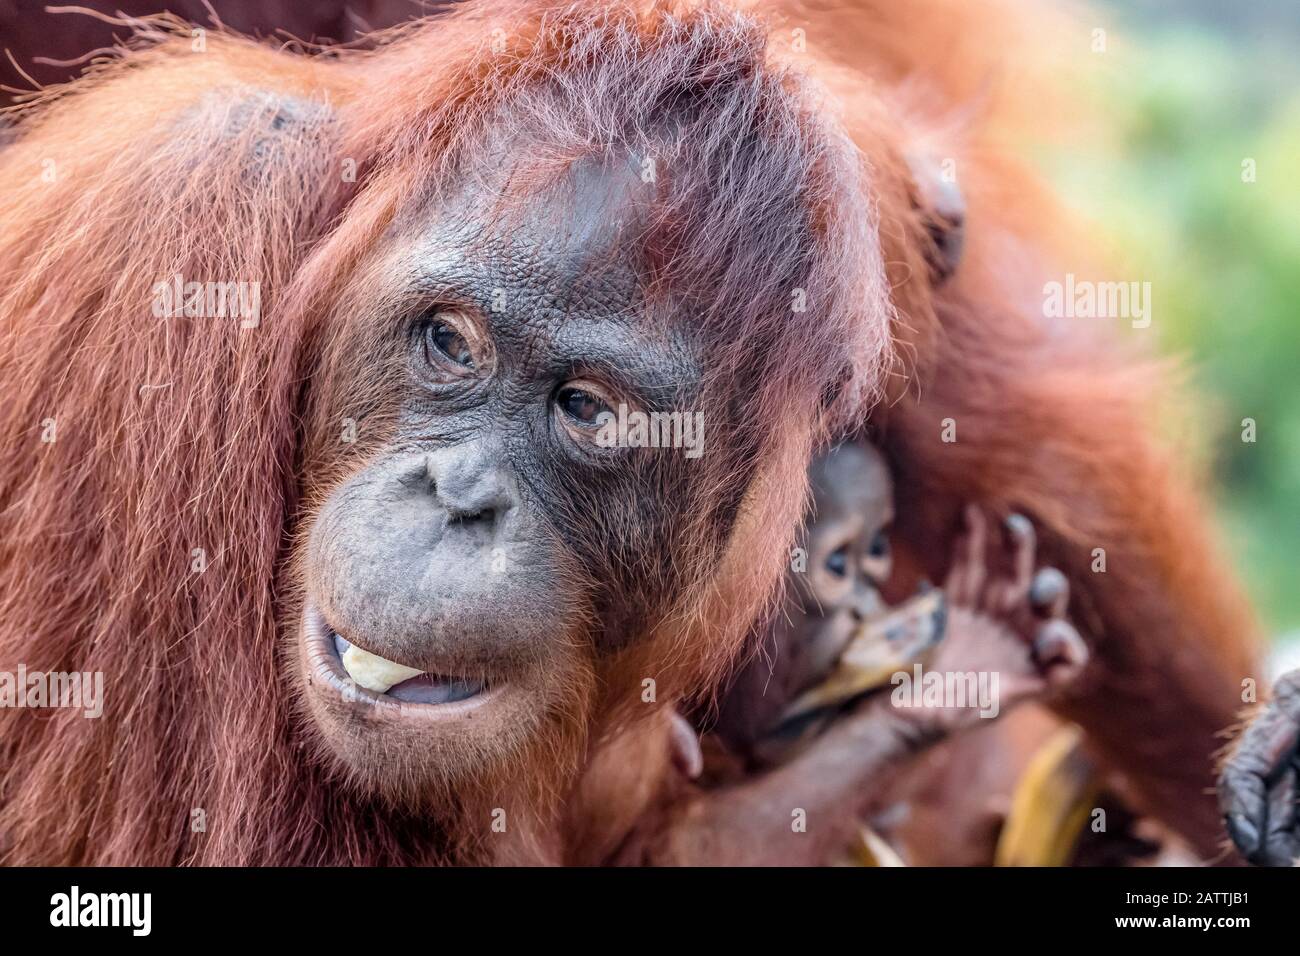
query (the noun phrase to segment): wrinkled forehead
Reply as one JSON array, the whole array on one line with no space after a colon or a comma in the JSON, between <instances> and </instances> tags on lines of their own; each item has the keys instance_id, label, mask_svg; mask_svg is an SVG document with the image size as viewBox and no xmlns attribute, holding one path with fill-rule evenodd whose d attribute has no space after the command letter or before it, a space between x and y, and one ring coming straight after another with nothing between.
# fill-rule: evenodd
<instances>
[{"instance_id":1,"label":"wrinkled forehead","mask_svg":"<svg viewBox=\"0 0 1300 956\"><path fill-rule=\"evenodd\" d=\"M631 303L639 299L642 274L640 250L654 199L654 185L644 179L636 158L631 152L565 157L527 137L493 135L458 163L454 173L400 218L396 229L416 242L419 254L430 260L451 255L499 274L504 286L531 285L531 291L562 300L567 296L575 303Z\"/></svg>"},{"instance_id":2,"label":"wrinkled forehead","mask_svg":"<svg viewBox=\"0 0 1300 956\"><path fill-rule=\"evenodd\" d=\"M690 321L669 295L647 296L646 230L654 209L655 189L638 157L629 152L583 156L569 162L544 155L518 137L496 140L491 150L463 163L455 175L399 217L390 233L401 247L402 270L422 298L467 301L489 317L496 334L530 348L547 339L566 352L609 353L612 364L641 367L650 383L679 383L685 387L698 378L698 343L692 342Z\"/></svg>"}]
</instances>

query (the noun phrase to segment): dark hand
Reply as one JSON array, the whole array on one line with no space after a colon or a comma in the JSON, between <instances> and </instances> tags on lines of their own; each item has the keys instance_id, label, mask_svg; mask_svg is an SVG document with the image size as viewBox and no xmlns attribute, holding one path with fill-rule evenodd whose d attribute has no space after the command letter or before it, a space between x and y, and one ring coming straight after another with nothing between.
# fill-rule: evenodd
<instances>
[{"instance_id":1,"label":"dark hand","mask_svg":"<svg viewBox=\"0 0 1300 956\"><path fill-rule=\"evenodd\" d=\"M1218 794L1228 833L1240 852L1252 863L1263 866L1294 866L1300 859L1300 793L1297 788L1297 777L1300 772L1300 671L1294 671L1277 681L1273 698L1250 724L1240 738L1219 779Z\"/></svg>"}]
</instances>

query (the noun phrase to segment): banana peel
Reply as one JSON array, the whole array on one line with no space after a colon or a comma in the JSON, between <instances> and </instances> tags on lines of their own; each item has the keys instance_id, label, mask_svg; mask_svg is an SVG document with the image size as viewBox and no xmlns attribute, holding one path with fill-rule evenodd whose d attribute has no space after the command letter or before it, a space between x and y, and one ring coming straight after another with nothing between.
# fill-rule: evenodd
<instances>
[{"instance_id":1,"label":"banana peel","mask_svg":"<svg viewBox=\"0 0 1300 956\"><path fill-rule=\"evenodd\" d=\"M889 684L894 673L905 670L942 639L946 621L946 604L942 591L930 589L902 603L885 615L863 624L845 647L834 669L822 682L807 690L786 708L771 730L753 745L753 755L768 765L782 763L817 737L835 717L839 709L860 696Z\"/></svg>"},{"instance_id":2,"label":"banana peel","mask_svg":"<svg viewBox=\"0 0 1300 956\"><path fill-rule=\"evenodd\" d=\"M1076 726L1069 726L1056 733L1035 755L1015 791L1012 806L995 851L995 866L1068 866L1101 789L1101 780L1098 769L1083 747L1084 733ZM861 825L858 840L848 850L846 865L866 867L907 866L886 840L869 827Z\"/></svg>"},{"instance_id":3,"label":"banana peel","mask_svg":"<svg viewBox=\"0 0 1300 956\"><path fill-rule=\"evenodd\" d=\"M802 694L788 706L780 721L782 725L799 720L815 713L842 706L860 695L888 684L894 673L908 669L926 652L943 638L946 620L946 604L942 590L930 590L901 603L887 614L864 624L846 646L835 668L825 680Z\"/></svg>"},{"instance_id":4,"label":"banana peel","mask_svg":"<svg viewBox=\"0 0 1300 956\"><path fill-rule=\"evenodd\" d=\"M1068 865L1102 787L1098 768L1083 747L1084 735L1082 729L1072 725L1054 734L1032 759L1016 788L1009 813L995 849L995 865L1056 867Z\"/></svg>"}]
</instances>

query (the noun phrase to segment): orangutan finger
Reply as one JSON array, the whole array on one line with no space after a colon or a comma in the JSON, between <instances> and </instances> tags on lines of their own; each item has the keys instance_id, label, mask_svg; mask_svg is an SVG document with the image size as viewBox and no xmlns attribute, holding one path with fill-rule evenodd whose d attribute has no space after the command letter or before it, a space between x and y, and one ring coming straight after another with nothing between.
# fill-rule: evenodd
<instances>
[{"instance_id":1,"label":"orangutan finger","mask_svg":"<svg viewBox=\"0 0 1300 956\"><path fill-rule=\"evenodd\" d=\"M967 504L963 512L964 528L955 545L953 564L945 588L952 602L960 606L974 606L983 588L986 575L987 522L981 510L975 504Z\"/></svg>"},{"instance_id":2,"label":"orangutan finger","mask_svg":"<svg viewBox=\"0 0 1300 956\"><path fill-rule=\"evenodd\" d=\"M1036 537L1032 522L1022 514L1014 513L1006 518L1004 525L1011 549L1010 579L988 590L985 607L990 613L1006 618L1025 607L1033 575L1036 557Z\"/></svg>"},{"instance_id":3,"label":"orangutan finger","mask_svg":"<svg viewBox=\"0 0 1300 956\"><path fill-rule=\"evenodd\" d=\"M1287 865L1294 865L1300 861L1300 830L1297 826L1297 773L1295 767L1287 766L1279 777L1268 789L1268 817L1264 835L1264 850L1270 860Z\"/></svg>"},{"instance_id":4,"label":"orangutan finger","mask_svg":"<svg viewBox=\"0 0 1300 956\"><path fill-rule=\"evenodd\" d=\"M689 779L696 779L703 772L703 758L698 734L695 729L681 714L674 710L670 717L670 745L672 762L676 769Z\"/></svg>"},{"instance_id":5,"label":"orangutan finger","mask_svg":"<svg viewBox=\"0 0 1300 956\"><path fill-rule=\"evenodd\" d=\"M1060 618L1064 616L1069 601L1070 591L1069 581L1059 569L1050 566L1039 569L1033 576L1028 595L1031 608L1038 617L1045 618Z\"/></svg>"},{"instance_id":6,"label":"orangutan finger","mask_svg":"<svg viewBox=\"0 0 1300 956\"><path fill-rule=\"evenodd\" d=\"M1033 652L1035 663L1053 688L1060 688L1074 682L1085 668L1090 656L1089 649L1075 628L1066 621L1057 619L1046 622L1040 628L1034 641Z\"/></svg>"}]
</instances>

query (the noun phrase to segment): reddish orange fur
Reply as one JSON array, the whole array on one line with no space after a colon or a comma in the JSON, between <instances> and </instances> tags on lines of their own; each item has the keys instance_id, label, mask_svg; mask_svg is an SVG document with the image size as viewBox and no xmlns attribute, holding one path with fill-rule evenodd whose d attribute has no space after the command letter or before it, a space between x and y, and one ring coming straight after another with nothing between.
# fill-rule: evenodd
<instances>
[{"instance_id":1,"label":"reddish orange fur","mask_svg":"<svg viewBox=\"0 0 1300 956\"><path fill-rule=\"evenodd\" d=\"M382 408L381 386L352 367L367 330L339 327L340 303L366 301L368 251L422 182L437 182L456 147L491 111L495 95L563 62L570 36L538 30L544 2L464 7L448 18L398 29L378 52L308 60L214 32L202 57L191 55L187 39L153 38L85 80L41 96L0 158L0 177L12 185L0 199L0 374L7 392L0 439L13 453L0 480L0 668L104 670L108 717L94 722L71 712L0 711L0 859L15 863L393 863L482 858L482 847L448 821L478 794L448 794L446 816L419 819L352 791L291 707L282 632L300 600L286 539L340 467L320 450L342 404ZM906 160L914 140L981 87L976 75L999 50L953 58L955 74L941 78L936 32L977 31L978 15L950 3L914 28L894 4L864 4L851 52L879 86L810 57L792 67L821 77L865 159L887 274L865 221L827 241L833 255L816 265L823 300L814 315L836 328L806 337L805 352L837 337L847 346L820 363L852 361L842 394L823 424L815 396L779 380L757 402L765 421L801 423L776 431L719 575L702 574L650 640L627 650L602 677L603 694L569 719L569 732L531 747L519 796L536 814L506 858L558 859L556 815L585 757L605 733L639 721L639 680L653 673L661 703L706 692L734 657L749 623L771 603L804 501L806 458L828 429L852 427L881 390L898 399L878 420L899 469L903 524L931 563L947 552L951 510L962 497L1026 509L1047 527L1045 556L1071 572L1099 652L1099 694L1079 712L1118 763L1142 778L1154 806L1200 839L1209 832L1196 800L1217 730L1231 721L1247 625L1205 542L1198 502L1150 443L1133 395L1147 394L1156 373L1064 335L1050 343L1030 308L1041 273L1030 258L1053 244L1031 203L1004 213L993 205L1021 175L977 152L960 156L972 227L959 278L934 297L925 276L925 234ZM149 313L151 283L173 274L261 279L264 334L242 334L236 323L162 324ZM652 32L659 14L579 4L573 23ZM831 157L822 164L826 221L839 221L833 200L855 174ZM914 72L937 79L925 109L905 114L917 91L897 85ZM966 430L959 445L938 445L938 419L953 414ZM1097 544L1109 549L1110 574L1089 580L1086 555ZM886 322L894 322L895 376L884 376ZM341 158L356 158L362 191L337 175ZM192 548L208 551L205 574L184 575ZM505 30L506 57L485 55L494 28ZM288 102L289 127L270 136L267 125ZM191 809L207 810L208 833L191 833ZM41 421L56 418L58 441L40 444ZM1024 256L1014 276L1004 260L1007 247ZM54 161L55 182L41 181L42 160ZM774 380L802 366L774 364Z\"/></svg>"}]
</instances>

